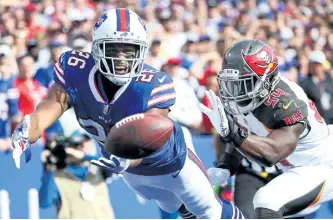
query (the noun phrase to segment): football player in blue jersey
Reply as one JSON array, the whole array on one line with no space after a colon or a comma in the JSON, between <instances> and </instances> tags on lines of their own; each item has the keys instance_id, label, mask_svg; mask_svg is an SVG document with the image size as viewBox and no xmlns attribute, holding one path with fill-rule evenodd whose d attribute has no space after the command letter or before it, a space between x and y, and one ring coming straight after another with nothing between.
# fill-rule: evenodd
<instances>
[{"instance_id":1,"label":"football player in blue jersey","mask_svg":"<svg viewBox=\"0 0 333 220\"><path fill-rule=\"evenodd\" d=\"M12 141L14 147L13 156L16 166L20 168L20 156L24 151L27 162L31 156L29 144L37 140L46 128L62 115L68 108L73 107L80 125L96 139L100 145L103 156L99 160L91 161L96 165L110 169L116 173L122 173L125 181L136 193L147 199L154 199L162 209L168 212L178 211L185 218L243 218L238 208L227 202L218 200L214 193L203 165L196 155L186 147L182 130L178 124L174 122L174 130L168 141L157 152L138 160L129 160L110 155L103 150L103 145L108 132L115 123L133 114L147 112L168 117L169 108L174 104L176 97L172 79L168 75L149 66L144 63L148 50L146 29L140 17L132 11L126 9L118 8L104 13L97 21L93 30L93 36L92 53L72 50L61 55L54 69L54 83L50 88L48 98L39 104L35 112L25 117L13 134Z\"/></svg>"}]
</instances>

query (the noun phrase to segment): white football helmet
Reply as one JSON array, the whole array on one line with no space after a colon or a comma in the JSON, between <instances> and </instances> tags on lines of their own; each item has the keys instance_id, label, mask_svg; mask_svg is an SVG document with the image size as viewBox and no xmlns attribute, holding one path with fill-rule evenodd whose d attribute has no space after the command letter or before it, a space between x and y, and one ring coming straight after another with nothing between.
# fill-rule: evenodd
<instances>
[{"instance_id":1,"label":"white football helmet","mask_svg":"<svg viewBox=\"0 0 333 220\"><path fill-rule=\"evenodd\" d=\"M92 48L92 53L100 72L107 78L114 83L118 85L123 85L130 81L133 77L137 77L141 72L144 66L144 62L148 53L147 34L145 25L139 16L133 11L123 8L116 8L108 11L99 17L95 24L92 34L93 39ZM133 57L124 57L120 58L116 56L111 56L107 51L109 45L114 45L117 44L127 44L135 46L135 56L133 52ZM128 67L128 72L117 73L116 63L125 62Z\"/></svg>"}]
</instances>

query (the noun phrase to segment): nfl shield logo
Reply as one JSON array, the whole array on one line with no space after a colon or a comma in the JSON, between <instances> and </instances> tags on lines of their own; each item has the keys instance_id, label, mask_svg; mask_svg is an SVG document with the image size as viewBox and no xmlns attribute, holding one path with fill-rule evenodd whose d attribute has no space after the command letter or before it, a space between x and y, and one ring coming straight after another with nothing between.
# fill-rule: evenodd
<instances>
[{"instance_id":1,"label":"nfl shield logo","mask_svg":"<svg viewBox=\"0 0 333 220\"><path fill-rule=\"evenodd\" d=\"M110 107L109 105L105 105L103 111L104 115L105 114L109 113Z\"/></svg>"}]
</instances>

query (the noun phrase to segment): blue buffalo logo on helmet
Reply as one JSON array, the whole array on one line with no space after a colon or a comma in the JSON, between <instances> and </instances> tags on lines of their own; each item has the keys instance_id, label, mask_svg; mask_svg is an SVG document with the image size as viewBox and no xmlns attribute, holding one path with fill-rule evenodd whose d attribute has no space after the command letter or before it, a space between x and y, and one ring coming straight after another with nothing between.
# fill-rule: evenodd
<instances>
[{"instance_id":1,"label":"blue buffalo logo on helmet","mask_svg":"<svg viewBox=\"0 0 333 220\"><path fill-rule=\"evenodd\" d=\"M254 54L250 55L246 55L242 50L242 55L246 64L250 67L252 71L256 73L259 76L263 76L266 70L269 68L268 75L269 75L273 72L274 72L278 65L278 59L272 48L268 47L269 46L264 46L263 48Z\"/></svg>"},{"instance_id":2,"label":"blue buffalo logo on helmet","mask_svg":"<svg viewBox=\"0 0 333 220\"><path fill-rule=\"evenodd\" d=\"M103 22L107 19L107 13L105 13L100 17L99 18L96 22L94 27L94 31L95 30L100 27Z\"/></svg>"}]
</instances>

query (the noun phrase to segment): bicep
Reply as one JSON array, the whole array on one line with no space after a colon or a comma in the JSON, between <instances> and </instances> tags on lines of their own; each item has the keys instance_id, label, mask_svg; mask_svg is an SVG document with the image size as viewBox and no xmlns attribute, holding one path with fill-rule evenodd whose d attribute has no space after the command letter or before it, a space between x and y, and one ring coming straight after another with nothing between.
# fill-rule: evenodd
<instances>
[{"instance_id":1,"label":"bicep","mask_svg":"<svg viewBox=\"0 0 333 220\"><path fill-rule=\"evenodd\" d=\"M47 97L40 103L38 105L36 109L36 114L44 116L45 115L52 117L60 117L63 113L63 112L67 110L69 106L68 105L67 100L68 102L68 96L64 88L56 83L53 83L49 89Z\"/></svg>"}]
</instances>

